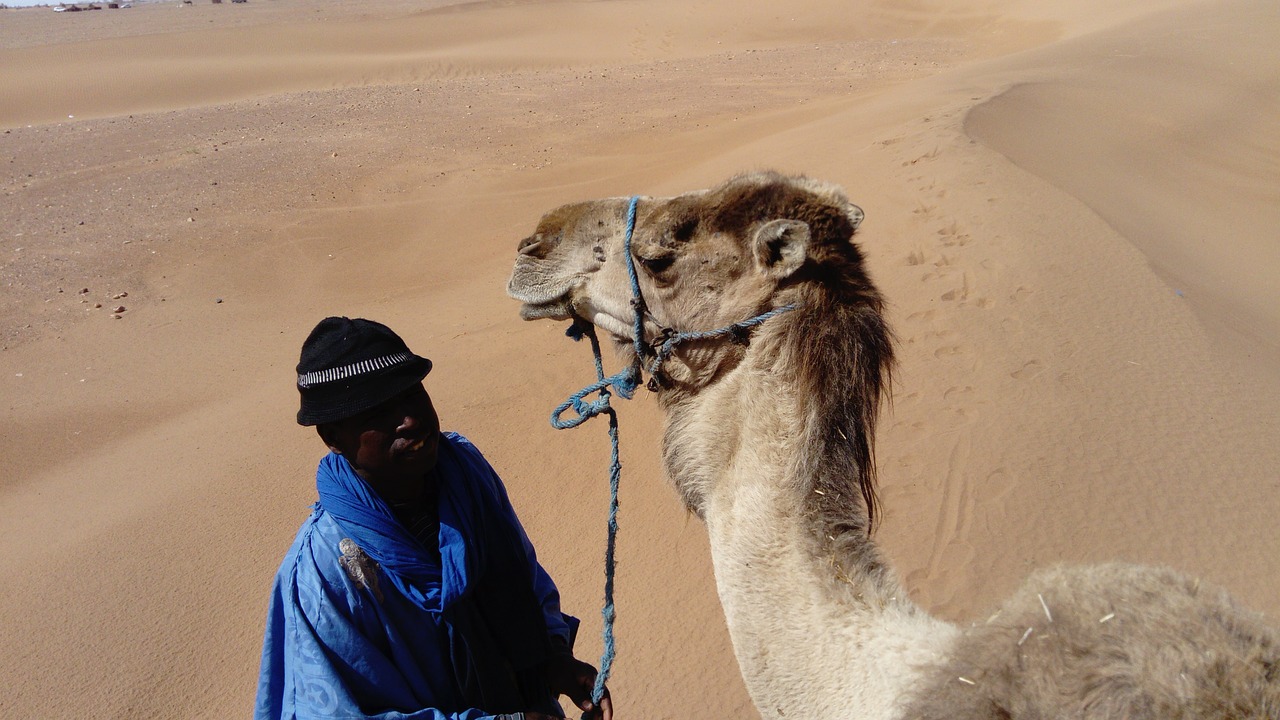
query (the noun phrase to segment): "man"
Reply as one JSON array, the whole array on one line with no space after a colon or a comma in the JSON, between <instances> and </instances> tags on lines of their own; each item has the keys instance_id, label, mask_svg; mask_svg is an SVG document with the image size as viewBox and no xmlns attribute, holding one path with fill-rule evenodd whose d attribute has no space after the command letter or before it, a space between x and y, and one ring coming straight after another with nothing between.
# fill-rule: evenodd
<instances>
[{"instance_id":1,"label":"man","mask_svg":"<svg viewBox=\"0 0 1280 720\"><path fill-rule=\"evenodd\" d=\"M318 504L302 526L275 579L265 637L256 708L256 718L382 718L386 720L541 720L564 716L556 698L564 693L591 718L610 720L613 710L607 693L597 707L590 699L596 669L571 655L577 620L560 613L558 590L538 562L498 476L475 447L458 434L440 432L438 418L422 382L433 364L413 353L387 326L367 320L330 317L320 322L304 342L298 367L299 424L315 427L330 450L317 469Z\"/></svg>"}]
</instances>

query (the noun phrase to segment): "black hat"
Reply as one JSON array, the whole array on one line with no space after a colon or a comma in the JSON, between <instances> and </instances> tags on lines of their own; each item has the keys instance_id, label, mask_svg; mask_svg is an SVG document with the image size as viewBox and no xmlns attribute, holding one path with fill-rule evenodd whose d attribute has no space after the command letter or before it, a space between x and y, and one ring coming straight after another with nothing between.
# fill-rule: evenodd
<instances>
[{"instance_id":1,"label":"black hat","mask_svg":"<svg viewBox=\"0 0 1280 720\"><path fill-rule=\"evenodd\" d=\"M385 325L361 318L329 317L319 323L304 342L297 370L297 386L301 396L301 406L297 416L298 423L307 426L338 421L379 405L421 381L432 369L431 361L412 353L401 338Z\"/></svg>"}]
</instances>

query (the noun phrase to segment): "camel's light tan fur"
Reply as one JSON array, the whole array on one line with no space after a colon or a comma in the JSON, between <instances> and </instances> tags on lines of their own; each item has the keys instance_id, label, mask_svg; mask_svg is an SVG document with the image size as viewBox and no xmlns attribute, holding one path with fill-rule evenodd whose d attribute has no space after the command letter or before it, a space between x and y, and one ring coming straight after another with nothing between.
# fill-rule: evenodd
<instances>
[{"instance_id":1,"label":"camel's light tan fur","mask_svg":"<svg viewBox=\"0 0 1280 720\"><path fill-rule=\"evenodd\" d=\"M648 310L647 340L666 326L680 331L711 330L790 303L798 308L758 326L747 346L719 340L684 346L664 369L659 397L668 417L663 453L668 472L688 507L705 519L711 540L717 585L740 666L753 699L764 717L835 718L1280 718L1280 645L1275 631L1220 592L1167 570L1118 565L1040 571L988 621L960 629L935 619L913 604L869 536L875 508L873 440L878 408L893 357L880 299L852 239L863 214L838 188L808 179L762 173L736 177L716 188L669 198L642 198L632 245ZM582 317L616 336L621 352L630 352L631 300L623 253L625 198L566 205L547 214L521 245L509 287L526 319Z\"/></svg>"}]
</instances>

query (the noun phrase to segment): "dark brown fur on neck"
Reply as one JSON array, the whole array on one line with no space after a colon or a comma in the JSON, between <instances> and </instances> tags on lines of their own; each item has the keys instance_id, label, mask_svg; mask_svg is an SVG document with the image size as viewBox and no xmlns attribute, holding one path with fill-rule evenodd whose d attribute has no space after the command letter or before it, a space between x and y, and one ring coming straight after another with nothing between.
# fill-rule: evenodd
<instances>
[{"instance_id":1,"label":"dark brown fur on neck","mask_svg":"<svg viewBox=\"0 0 1280 720\"><path fill-rule=\"evenodd\" d=\"M813 479L810 510L829 522L832 535L853 531L867 536L873 526L877 508L875 483L874 434L882 392L887 386L893 362L892 336L883 318L883 299L865 271L863 257L853 240L854 228L845 210L778 175L773 183L731 181L708 199L707 230L744 236L752 224L780 217L807 222L811 233L809 259L787 282L775 304L796 304L799 308L774 320L786 326L781 333L785 357L792 359L798 396L813 404L815 427L807 428L810 446L805 449L801 477ZM866 513L850 512L861 504Z\"/></svg>"},{"instance_id":2,"label":"dark brown fur on neck","mask_svg":"<svg viewBox=\"0 0 1280 720\"><path fill-rule=\"evenodd\" d=\"M788 364L779 372L794 379L796 397L808 406L809 426L795 429L805 437L797 476L805 483L801 511L810 519L816 548L828 548L839 577L849 578L855 566L861 572L883 566L869 539L878 508L875 480L874 435L882 393L887 389L893 362L892 338L883 316L883 300L865 270L863 257L853 239L855 229L845 206L780 175L736 178L708 193L675 199L659 222L673 235L707 231L748 238L754 225L781 218L805 221L811 233L808 261L784 282L765 310L793 303L798 308L768 321L771 352Z\"/></svg>"}]
</instances>

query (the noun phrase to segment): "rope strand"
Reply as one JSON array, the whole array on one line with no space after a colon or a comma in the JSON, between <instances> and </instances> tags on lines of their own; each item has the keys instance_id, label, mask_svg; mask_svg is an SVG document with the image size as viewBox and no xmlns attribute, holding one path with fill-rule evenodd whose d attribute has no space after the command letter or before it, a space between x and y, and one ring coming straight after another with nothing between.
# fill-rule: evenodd
<instances>
[{"instance_id":1,"label":"rope strand","mask_svg":"<svg viewBox=\"0 0 1280 720\"><path fill-rule=\"evenodd\" d=\"M616 654L614 627L616 612L614 597L614 582L616 563L616 539L618 528L618 495L621 473L617 413L611 408L609 387L614 387L622 397L629 399L633 394L638 376L638 366L633 366L608 378L604 377L602 354L594 327L584 322L575 324L567 334L578 339L584 336L590 340L598 381L580 391L556 409L551 418L552 425L558 429L574 428L596 415L607 415L609 419L609 434L611 442L610 493L605 560L605 576L604 601L602 609L603 629L603 650L592 694L592 703L598 706L603 696ZM578 416L562 421L559 417L568 407L573 407ZM584 396L597 391L600 397L594 401L584 401Z\"/></svg>"}]
</instances>

